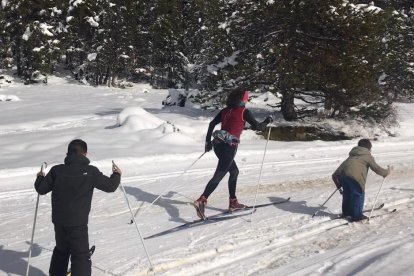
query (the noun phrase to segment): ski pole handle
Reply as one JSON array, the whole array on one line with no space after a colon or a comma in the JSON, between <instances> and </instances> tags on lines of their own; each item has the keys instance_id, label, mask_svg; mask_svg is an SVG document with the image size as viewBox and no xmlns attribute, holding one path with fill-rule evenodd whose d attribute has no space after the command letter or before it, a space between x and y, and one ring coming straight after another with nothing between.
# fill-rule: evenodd
<instances>
[{"instance_id":1,"label":"ski pole handle","mask_svg":"<svg viewBox=\"0 0 414 276\"><path fill-rule=\"evenodd\" d=\"M115 172L119 174L120 175L122 175L122 173L121 169L117 166L113 160L112 161L112 169L113 173Z\"/></svg>"},{"instance_id":2,"label":"ski pole handle","mask_svg":"<svg viewBox=\"0 0 414 276\"><path fill-rule=\"evenodd\" d=\"M47 164L48 166L47 162L43 162L41 166L40 172L43 172L44 169L47 168Z\"/></svg>"}]
</instances>

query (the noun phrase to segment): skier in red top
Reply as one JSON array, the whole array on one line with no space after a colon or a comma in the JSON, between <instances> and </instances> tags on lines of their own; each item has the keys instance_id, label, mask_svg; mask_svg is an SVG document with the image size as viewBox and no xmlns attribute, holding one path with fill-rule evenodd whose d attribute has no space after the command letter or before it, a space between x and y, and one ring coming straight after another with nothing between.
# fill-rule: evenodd
<instances>
[{"instance_id":1,"label":"skier in red top","mask_svg":"<svg viewBox=\"0 0 414 276\"><path fill-rule=\"evenodd\" d=\"M237 88L228 95L226 102L226 108L222 109L210 123L206 137L205 152L210 151L213 147L215 153L219 160L216 170L213 177L208 183L202 195L194 202L194 206L197 211L197 215L202 219L206 218L204 214L205 206L207 203L207 199L216 188L228 171L230 173L228 185L229 193L229 211L246 208L246 205L239 203L236 196L236 189L237 179L239 172L238 168L234 160L240 140L240 136L244 128L246 120L250 124L253 130L262 130L272 121L272 117L268 117L261 123L257 122L249 110L245 108L245 104L248 100L248 92L241 88ZM221 122L221 130L217 130L213 133L214 127ZM211 135L215 138L211 141Z\"/></svg>"}]
</instances>

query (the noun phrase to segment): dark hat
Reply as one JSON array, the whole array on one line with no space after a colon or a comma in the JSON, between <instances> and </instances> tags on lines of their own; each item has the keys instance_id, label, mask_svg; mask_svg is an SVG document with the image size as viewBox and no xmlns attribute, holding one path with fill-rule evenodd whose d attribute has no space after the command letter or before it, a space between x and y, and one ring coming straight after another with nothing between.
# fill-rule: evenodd
<instances>
[{"instance_id":1,"label":"dark hat","mask_svg":"<svg viewBox=\"0 0 414 276\"><path fill-rule=\"evenodd\" d=\"M372 146L372 145L369 139L362 139L358 141L358 146L367 148L367 149L371 150Z\"/></svg>"}]
</instances>

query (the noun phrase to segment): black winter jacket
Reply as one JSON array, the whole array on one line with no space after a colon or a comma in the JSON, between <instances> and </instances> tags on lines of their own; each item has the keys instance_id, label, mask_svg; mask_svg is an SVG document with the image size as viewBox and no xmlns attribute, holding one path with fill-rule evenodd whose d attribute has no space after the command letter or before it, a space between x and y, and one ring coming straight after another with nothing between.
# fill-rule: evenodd
<instances>
[{"instance_id":1,"label":"black winter jacket","mask_svg":"<svg viewBox=\"0 0 414 276\"><path fill-rule=\"evenodd\" d=\"M114 192L120 183L120 174L114 173L109 177L105 176L99 169L93 166L89 165L89 159L82 155L70 155L65 158L64 164L54 166L45 177L39 176L36 180L34 185L37 192L42 195L52 191L52 223L63 226L79 226L88 224L88 218L91 207L92 196L94 188L107 192Z\"/></svg>"}]
</instances>

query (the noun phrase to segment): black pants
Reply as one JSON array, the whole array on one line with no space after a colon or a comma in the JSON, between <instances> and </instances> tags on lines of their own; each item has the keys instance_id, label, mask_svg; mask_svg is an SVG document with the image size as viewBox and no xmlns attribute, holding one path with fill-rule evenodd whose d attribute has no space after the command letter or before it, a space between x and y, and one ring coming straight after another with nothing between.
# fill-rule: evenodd
<instances>
[{"instance_id":1,"label":"black pants","mask_svg":"<svg viewBox=\"0 0 414 276\"><path fill-rule=\"evenodd\" d=\"M88 229L87 225L73 227L61 226L54 224L56 245L53 251L49 272L51 276L65 276L68 268L69 256L71 259L71 274L74 276L91 276L91 262L89 253Z\"/></svg>"},{"instance_id":2,"label":"black pants","mask_svg":"<svg viewBox=\"0 0 414 276\"><path fill-rule=\"evenodd\" d=\"M216 170L213 177L208 183L203 193L203 194L207 199L215 189L228 171L230 174L228 183L229 195L230 198L236 198L236 191L237 179L239 172L238 168L234 160L237 150L237 146L232 146L228 144L224 143L214 143L214 151L219 160Z\"/></svg>"}]
</instances>

